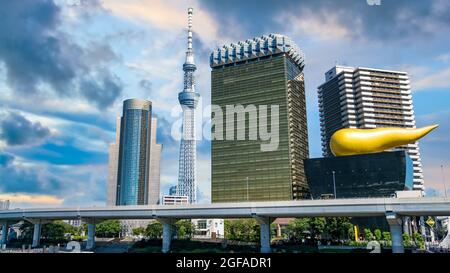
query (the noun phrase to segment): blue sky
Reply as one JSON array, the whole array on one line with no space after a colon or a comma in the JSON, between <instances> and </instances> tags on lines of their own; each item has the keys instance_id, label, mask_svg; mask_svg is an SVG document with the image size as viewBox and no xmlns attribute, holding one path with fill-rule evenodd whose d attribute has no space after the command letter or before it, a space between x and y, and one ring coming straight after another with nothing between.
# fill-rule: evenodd
<instances>
[{"instance_id":1,"label":"blue sky","mask_svg":"<svg viewBox=\"0 0 450 273\"><path fill-rule=\"evenodd\" d=\"M410 74L417 126L440 123L439 128L420 142L425 184L430 195L443 194L443 186L440 165L445 165L445 176L450 179L450 108L450 3L445 0L423 1L395 0L381 0L380 6L369 6L365 0L319 1L255 1L103 0L28 0L18 1L0 0L0 167L0 199L11 199L14 207L47 206L104 205L106 198L108 144L114 141L116 116L120 114L123 100L129 98L150 99L153 103L153 110L158 119L158 142L163 144L161 171L162 190L166 192L177 180L179 143L170 137L172 123L179 118L171 114L178 109L177 95L182 89L182 71L186 42L186 9L191 5L194 9L194 44L197 66L197 91L201 93L205 106L210 100L210 79L209 54L214 47L270 33L280 33L290 36L306 54L305 74L310 148L310 157L320 157L320 139L317 97L317 88L323 81L323 73L336 64L403 70ZM210 143L203 140L199 145L198 172L201 202L208 202L210 197Z\"/></svg>"}]
</instances>

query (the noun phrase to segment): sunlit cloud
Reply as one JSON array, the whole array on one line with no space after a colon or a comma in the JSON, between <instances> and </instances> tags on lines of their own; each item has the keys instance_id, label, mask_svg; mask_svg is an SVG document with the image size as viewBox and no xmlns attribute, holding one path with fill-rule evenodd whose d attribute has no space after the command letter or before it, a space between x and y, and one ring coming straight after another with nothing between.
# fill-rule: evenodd
<instances>
[{"instance_id":1,"label":"sunlit cloud","mask_svg":"<svg viewBox=\"0 0 450 273\"><path fill-rule=\"evenodd\" d=\"M289 26L290 31L295 35L306 36L316 40L333 40L342 39L349 35L355 29L349 29L344 25L339 22L340 15L329 11L323 11L319 12L306 9L294 11L282 11L279 15L275 16L277 23ZM353 27L356 28L357 24Z\"/></svg>"},{"instance_id":2,"label":"sunlit cloud","mask_svg":"<svg viewBox=\"0 0 450 273\"><path fill-rule=\"evenodd\" d=\"M187 22L186 15L188 6L193 6L195 19L194 18L195 31L204 42L210 44L217 40L219 35L219 26L217 21L209 14L204 10L197 8L200 5L195 1L190 1L182 2L175 0L133 0L127 1L113 0L103 2L103 6L108 10L117 15L131 20L147 22L153 27L177 33L186 28Z\"/></svg>"},{"instance_id":3,"label":"sunlit cloud","mask_svg":"<svg viewBox=\"0 0 450 273\"><path fill-rule=\"evenodd\" d=\"M5 200L9 200L13 205L16 203L23 203L35 205L59 205L63 204L64 200L64 199L49 195L33 195L21 193L8 194L2 193L4 194L0 194L0 199Z\"/></svg>"}]
</instances>

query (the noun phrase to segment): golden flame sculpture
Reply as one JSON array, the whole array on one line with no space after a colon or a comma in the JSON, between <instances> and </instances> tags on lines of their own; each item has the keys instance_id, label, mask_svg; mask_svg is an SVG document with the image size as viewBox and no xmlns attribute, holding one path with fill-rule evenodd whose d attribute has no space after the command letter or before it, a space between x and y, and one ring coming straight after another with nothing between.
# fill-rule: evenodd
<instances>
[{"instance_id":1,"label":"golden flame sculpture","mask_svg":"<svg viewBox=\"0 0 450 273\"><path fill-rule=\"evenodd\" d=\"M415 129L407 129L403 128L389 127L370 129L363 129L347 128L336 131L332 136L330 142L330 146L332 153L336 156L344 156L361 154L376 153L414 142L426 135L434 129L438 127L438 124Z\"/></svg>"}]
</instances>

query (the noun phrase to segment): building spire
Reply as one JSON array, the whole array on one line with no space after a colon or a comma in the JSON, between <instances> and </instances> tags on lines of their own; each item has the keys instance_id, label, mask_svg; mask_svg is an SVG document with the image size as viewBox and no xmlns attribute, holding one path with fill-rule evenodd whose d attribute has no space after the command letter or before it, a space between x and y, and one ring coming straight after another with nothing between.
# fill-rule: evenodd
<instances>
[{"instance_id":1,"label":"building spire","mask_svg":"<svg viewBox=\"0 0 450 273\"><path fill-rule=\"evenodd\" d=\"M195 66L193 50L192 45L193 37L192 28L193 8L188 8L188 39L186 55L186 60L185 65L193 65Z\"/></svg>"},{"instance_id":2,"label":"building spire","mask_svg":"<svg viewBox=\"0 0 450 273\"><path fill-rule=\"evenodd\" d=\"M193 8L188 8L188 52L192 52L192 22L193 12Z\"/></svg>"}]
</instances>

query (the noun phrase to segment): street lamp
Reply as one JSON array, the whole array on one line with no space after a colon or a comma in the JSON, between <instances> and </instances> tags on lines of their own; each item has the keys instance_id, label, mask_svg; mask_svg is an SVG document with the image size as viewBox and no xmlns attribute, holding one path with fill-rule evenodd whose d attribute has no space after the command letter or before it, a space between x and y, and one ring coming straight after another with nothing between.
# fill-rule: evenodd
<instances>
[{"instance_id":1,"label":"street lamp","mask_svg":"<svg viewBox=\"0 0 450 273\"><path fill-rule=\"evenodd\" d=\"M444 171L443 165L441 165L442 180L444 188L444 195L447 199L447 191L446 184L445 180Z\"/></svg>"},{"instance_id":2,"label":"street lamp","mask_svg":"<svg viewBox=\"0 0 450 273\"><path fill-rule=\"evenodd\" d=\"M441 165L442 181L443 181L444 191L444 195L446 199L447 197L447 191L445 179L444 170L443 165ZM448 234L450 234L450 217L448 217L447 228Z\"/></svg>"},{"instance_id":3,"label":"street lamp","mask_svg":"<svg viewBox=\"0 0 450 273\"><path fill-rule=\"evenodd\" d=\"M335 171L332 171L333 176L333 180L334 192L334 199L336 199L336 186L335 175Z\"/></svg>"}]
</instances>

